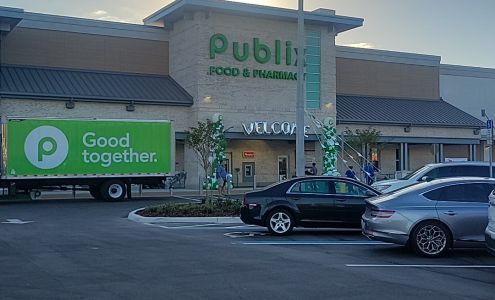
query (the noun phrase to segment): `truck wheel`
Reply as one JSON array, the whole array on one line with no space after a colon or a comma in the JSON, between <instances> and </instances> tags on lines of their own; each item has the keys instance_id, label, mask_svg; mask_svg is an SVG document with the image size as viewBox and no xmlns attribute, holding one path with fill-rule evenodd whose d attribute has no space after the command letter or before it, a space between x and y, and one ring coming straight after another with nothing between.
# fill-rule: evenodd
<instances>
[{"instance_id":1,"label":"truck wheel","mask_svg":"<svg viewBox=\"0 0 495 300\"><path fill-rule=\"evenodd\" d=\"M110 180L103 183L100 188L100 192L103 199L107 201L121 201L125 198L126 192L126 186L122 181L118 180Z\"/></svg>"},{"instance_id":2,"label":"truck wheel","mask_svg":"<svg viewBox=\"0 0 495 300\"><path fill-rule=\"evenodd\" d=\"M92 197L96 200L100 200L102 197L100 191L100 187L96 185L93 185L89 187L89 192Z\"/></svg>"}]
</instances>

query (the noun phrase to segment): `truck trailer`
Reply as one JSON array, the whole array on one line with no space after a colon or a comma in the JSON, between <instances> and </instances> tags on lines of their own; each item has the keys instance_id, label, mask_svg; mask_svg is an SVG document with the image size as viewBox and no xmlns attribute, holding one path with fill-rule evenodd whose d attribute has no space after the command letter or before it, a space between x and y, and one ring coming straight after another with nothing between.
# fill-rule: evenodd
<instances>
[{"instance_id":1,"label":"truck trailer","mask_svg":"<svg viewBox=\"0 0 495 300\"><path fill-rule=\"evenodd\" d=\"M37 118L17 118L9 117L2 121L1 129L0 186L5 196L11 197L21 194L33 195L45 190L88 190L94 198L110 201L118 201L131 196L131 184L140 184L154 187L163 184L167 176L173 175L175 163L175 137L171 121L75 119Z\"/></svg>"}]
</instances>

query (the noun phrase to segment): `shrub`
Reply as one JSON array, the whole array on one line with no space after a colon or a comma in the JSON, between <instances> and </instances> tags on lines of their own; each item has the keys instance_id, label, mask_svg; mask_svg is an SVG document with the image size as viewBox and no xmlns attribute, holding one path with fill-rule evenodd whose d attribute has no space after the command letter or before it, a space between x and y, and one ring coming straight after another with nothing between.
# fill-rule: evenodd
<instances>
[{"instance_id":1,"label":"shrub","mask_svg":"<svg viewBox=\"0 0 495 300\"><path fill-rule=\"evenodd\" d=\"M241 202L237 200L210 200L203 203L172 203L148 207L143 210L138 212L139 215L147 217L224 217L234 217L240 215Z\"/></svg>"}]
</instances>

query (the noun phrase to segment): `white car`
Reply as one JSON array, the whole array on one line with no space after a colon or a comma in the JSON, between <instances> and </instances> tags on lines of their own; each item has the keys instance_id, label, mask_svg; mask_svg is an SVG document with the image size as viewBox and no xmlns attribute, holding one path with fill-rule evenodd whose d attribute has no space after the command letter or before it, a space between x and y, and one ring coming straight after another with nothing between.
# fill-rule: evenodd
<instances>
[{"instance_id":1,"label":"white car","mask_svg":"<svg viewBox=\"0 0 495 300\"><path fill-rule=\"evenodd\" d=\"M489 198L490 202L489 203L488 216L488 220L489 222L485 232L485 238L489 252L495 255L495 194L495 190L490 194Z\"/></svg>"},{"instance_id":2,"label":"white car","mask_svg":"<svg viewBox=\"0 0 495 300\"><path fill-rule=\"evenodd\" d=\"M375 182L372 186L379 191L383 193L391 192L420 182L433 180L438 178L459 177L489 177L489 164L486 162L477 162L471 161L469 162L452 162L444 163L428 164L400 179L386 180ZM495 168L494 170L494 176L495 174Z\"/></svg>"}]
</instances>

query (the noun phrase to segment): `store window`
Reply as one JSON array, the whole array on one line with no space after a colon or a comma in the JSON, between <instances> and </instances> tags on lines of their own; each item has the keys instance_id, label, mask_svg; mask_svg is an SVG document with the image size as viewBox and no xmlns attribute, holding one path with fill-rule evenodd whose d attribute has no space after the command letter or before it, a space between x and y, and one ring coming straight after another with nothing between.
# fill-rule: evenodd
<instances>
[{"instance_id":1,"label":"store window","mask_svg":"<svg viewBox=\"0 0 495 300\"><path fill-rule=\"evenodd\" d=\"M316 30L306 30L305 39L305 64L306 98L306 109L320 109L320 98L321 66L321 44L320 31Z\"/></svg>"}]
</instances>

